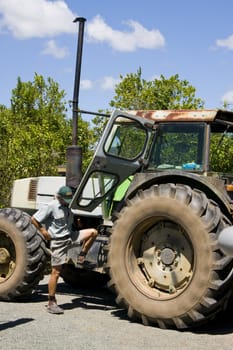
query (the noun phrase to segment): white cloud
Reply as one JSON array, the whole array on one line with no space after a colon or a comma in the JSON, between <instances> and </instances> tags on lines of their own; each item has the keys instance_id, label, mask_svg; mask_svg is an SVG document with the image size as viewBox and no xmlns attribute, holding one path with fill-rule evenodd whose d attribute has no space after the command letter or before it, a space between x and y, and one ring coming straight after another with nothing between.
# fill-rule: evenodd
<instances>
[{"instance_id":1,"label":"white cloud","mask_svg":"<svg viewBox=\"0 0 233 350\"><path fill-rule=\"evenodd\" d=\"M89 79L84 79L80 81L80 85L81 89L86 90L90 90L95 88L105 90L114 90L117 83L119 83L119 79L114 78L110 76L106 76L98 80L93 81Z\"/></svg>"},{"instance_id":2,"label":"white cloud","mask_svg":"<svg viewBox=\"0 0 233 350\"><path fill-rule=\"evenodd\" d=\"M68 55L69 53L68 49L65 47L58 47L55 41L53 40L49 40L46 44L46 46L44 50L42 52L43 55L50 55L56 58L61 59Z\"/></svg>"},{"instance_id":3,"label":"white cloud","mask_svg":"<svg viewBox=\"0 0 233 350\"><path fill-rule=\"evenodd\" d=\"M152 49L162 48L165 44L165 39L158 29L149 30L144 27L139 23L135 21L130 20L125 23L130 27L131 31L121 31L112 29L109 25L107 25L102 17L98 15L92 21L87 24L87 31L88 37L90 41L101 42L105 42L109 44L113 49L120 51L124 51L133 52L139 48Z\"/></svg>"},{"instance_id":4,"label":"white cloud","mask_svg":"<svg viewBox=\"0 0 233 350\"><path fill-rule=\"evenodd\" d=\"M233 104L233 90L227 92L222 96L221 100L223 103L232 104Z\"/></svg>"},{"instance_id":5,"label":"white cloud","mask_svg":"<svg viewBox=\"0 0 233 350\"><path fill-rule=\"evenodd\" d=\"M119 79L116 79L110 76L107 76L103 78L100 85L102 89L107 90L113 90L115 89L115 85L119 83Z\"/></svg>"},{"instance_id":6,"label":"white cloud","mask_svg":"<svg viewBox=\"0 0 233 350\"><path fill-rule=\"evenodd\" d=\"M64 0L51 1L47 0L0 0L0 31L8 31L15 37L19 39L26 39L36 37L42 37L55 36L64 33L73 33L77 32L77 28L73 22L76 16L71 12Z\"/></svg>"},{"instance_id":7,"label":"white cloud","mask_svg":"<svg viewBox=\"0 0 233 350\"><path fill-rule=\"evenodd\" d=\"M216 45L222 47L224 47L230 50L233 50L233 35L230 35L228 38L224 39L222 39L216 40Z\"/></svg>"},{"instance_id":8,"label":"white cloud","mask_svg":"<svg viewBox=\"0 0 233 350\"><path fill-rule=\"evenodd\" d=\"M87 79L85 80L86 79L80 81L80 85L81 89L85 90L89 90L93 88L93 84L94 85L92 81Z\"/></svg>"},{"instance_id":9,"label":"white cloud","mask_svg":"<svg viewBox=\"0 0 233 350\"><path fill-rule=\"evenodd\" d=\"M64 0L0 0L0 32L10 32L15 38L22 39L52 37L65 33L77 33L77 26L72 22L77 16L69 8ZM165 39L158 29L148 30L139 23L132 20L127 20L128 31L121 31L113 29L106 23L102 17L98 15L88 22L86 28L88 41L99 42L104 42L109 44L114 50L132 52L140 48L151 49L162 48L165 44Z\"/></svg>"}]
</instances>

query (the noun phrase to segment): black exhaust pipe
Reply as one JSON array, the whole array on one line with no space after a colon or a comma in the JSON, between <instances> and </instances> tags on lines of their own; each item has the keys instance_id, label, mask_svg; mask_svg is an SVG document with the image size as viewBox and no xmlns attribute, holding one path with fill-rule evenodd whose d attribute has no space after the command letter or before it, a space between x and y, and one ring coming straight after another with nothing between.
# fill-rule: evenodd
<instances>
[{"instance_id":1,"label":"black exhaust pipe","mask_svg":"<svg viewBox=\"0 0 233 350\"><path fill-rule=\"evenodd\" d=\"M86 19L82 17L77 17L74 21L74 23L79 22L78 42L77 46L76 65L74 84L74 88L72 106L72 146L67 147L66 156L66 185L74 189L78 187L82 177L82 151L81 147L77 145L78 125L79 101L79 96L80 80L81 72L82 54L83 46L84 26Z\"/></svg>"}]
</instances>

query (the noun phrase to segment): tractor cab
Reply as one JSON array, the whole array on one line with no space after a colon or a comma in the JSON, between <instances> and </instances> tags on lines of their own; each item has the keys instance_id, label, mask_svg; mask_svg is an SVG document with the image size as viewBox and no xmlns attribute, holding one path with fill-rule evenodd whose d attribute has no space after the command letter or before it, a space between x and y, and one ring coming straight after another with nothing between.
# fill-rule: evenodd
<instances>
[{"instance_id":1,"label":"tractor cab","mask_svg":"<svg viewBox=\"0 0 233 350\"><path fill-rule=\"evenodd\" d=\"M216 167L216 158L220 154L227 156L226 148L232 138L233 124L233 112L218 110L210 110L154 111L124 111L115 110L109 120L92 161L75 194L71 205L71 209L77 209L91 212L102 202L103 216L107 218L113 205L112 201L120 186L121 191L123 197L135 174L142 173L180 172L206 176L207 175L223 177L227 191L231 194L233 176L219 173L220 167Z\"/></svg>"}]
</instances>

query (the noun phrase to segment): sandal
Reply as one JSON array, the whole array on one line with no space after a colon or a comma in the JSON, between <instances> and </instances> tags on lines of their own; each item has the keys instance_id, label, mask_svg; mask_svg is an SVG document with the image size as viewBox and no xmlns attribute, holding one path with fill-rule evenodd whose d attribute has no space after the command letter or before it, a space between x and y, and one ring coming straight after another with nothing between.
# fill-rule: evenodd
<instances>
[{"instance_id":1,"label":"sandal","mask_svg":"<svg viewBox=\"0 0 233 350\"><path fill-rule=\"evenodd\" d=\"M81 251L79 254L77 262L79 264L83 264L85 260L86 254L86 252Z\"/></svg>"}]
</instances>

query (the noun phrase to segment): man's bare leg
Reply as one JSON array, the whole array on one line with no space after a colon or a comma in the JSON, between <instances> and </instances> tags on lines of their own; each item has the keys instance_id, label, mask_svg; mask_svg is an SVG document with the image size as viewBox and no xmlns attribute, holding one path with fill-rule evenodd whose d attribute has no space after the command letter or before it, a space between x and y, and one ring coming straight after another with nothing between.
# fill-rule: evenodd
<instances>
[{"instance_id":1,"label":"man's bare leg","mask_svg":"<svg viewBox=\"0 0 233 350\"><path fill-rule=\"evenodd\" d=\"M55 296L57 287L57 283L59 278L62 266L52 266L52 270L50 276L48 284L48 294L49 292L48 301L48 311L51 313L58 314L62 314L63 312L63 310L58 306L57 305L56 297Z\"/></svg>"},{"instance_id":2,"label":"man's bare leg","mask_svg":"<svg viewBox=\"0 0 233 350\"><path fill-rule=\"evenodd\" d=\"M81 236L81 241L83 241L83 243L81 251L78 258L78 263L82 264L84 261L87 253L94 242L98 234L98 232L96 229L92 228L91 229L87 229L83 230L80 232Z\"/></svg>"},{"instance_id":3,"label":"man's bare leg","mask_svg":"<svg viewBox=\"0 0 233 350\"><path fill-rule=\"evenodd\" d=\"M49 297L53 298L53 297L55 298L56 291L57 287L57 283L60 275L61 269L62 266L52 266L52 270L50 276L48 284L48 287Z\"/></svg>"}]
</instances>

